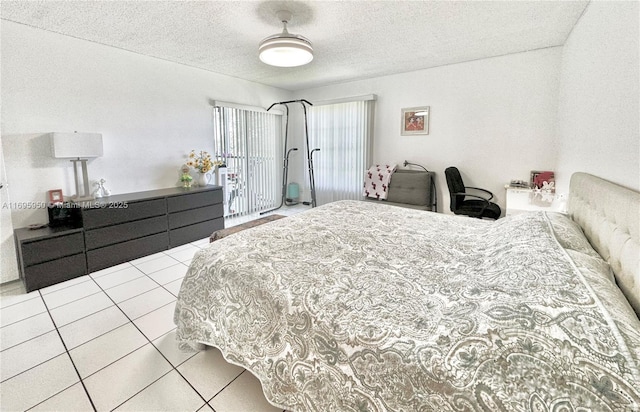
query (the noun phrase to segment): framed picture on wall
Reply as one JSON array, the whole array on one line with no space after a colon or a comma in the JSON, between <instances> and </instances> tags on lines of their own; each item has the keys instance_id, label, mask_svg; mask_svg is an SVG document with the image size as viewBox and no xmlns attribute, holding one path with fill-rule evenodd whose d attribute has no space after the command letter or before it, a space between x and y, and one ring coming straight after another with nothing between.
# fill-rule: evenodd
<instances>
[{"instance_id":1,"label":"framed picture on wall","mask_svg":"<svg viewBox=\"0 0 640 412\"><path fill-rule=\"evenodd\" d=\"M531 173L530 180L531 188L536 189L547 192L555 193L555 175L553 171L542 171L532 170Z\"/></svg>"},{"instance_id":2,"label":"framed picture on wall","mask_svg":"<svg viewBox=\"0 0 640 412\"><path fill-rule=\"evenodd\" d=\"M401 135L425 135L429 134L429 122L430 106L425 106L423 107L417 107L401 109Z\"/></svg>"},{"instance_id":3,"label":"framed picture on wall","mask_svg":"<svg viewBox=\"0 0 640 412\"><path fill-rule=\"evenodd\" d=\"M63 201L63 193L61 189L58 189L54 190L49 190L48 193L48 200L50 204L55 204L64 202Z\"/></svg>"}]
</instances>

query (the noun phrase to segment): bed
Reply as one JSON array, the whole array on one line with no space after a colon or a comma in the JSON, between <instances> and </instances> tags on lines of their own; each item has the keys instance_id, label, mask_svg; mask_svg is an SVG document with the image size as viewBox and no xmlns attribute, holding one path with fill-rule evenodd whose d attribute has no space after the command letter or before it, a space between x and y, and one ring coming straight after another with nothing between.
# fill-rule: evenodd
<instances>
[{"instance_id":1,"label":"bed","mask_svg":"<svg viewBox=\"0 0 640 412\"><path fill-rule=\"evenodd\" d=\"M568 215L533 212L490 221L411 210L359 201L336 202L224 238L196 254L181 286L174 317L181 348L199 350L209 345L219 348L227 361L245 367L261 381L266 398L275 406L297 411L640 411L640 291L639 236L640 194L581 172L572 175Z\"/></svg>"}]
</instances>

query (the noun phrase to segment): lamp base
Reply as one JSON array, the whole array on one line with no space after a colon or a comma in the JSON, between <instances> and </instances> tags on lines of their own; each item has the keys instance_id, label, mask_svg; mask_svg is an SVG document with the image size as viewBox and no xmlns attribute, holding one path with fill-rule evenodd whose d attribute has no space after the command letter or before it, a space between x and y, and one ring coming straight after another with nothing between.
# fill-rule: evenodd
<instances>
[{"instance_id":1,"label":"lamp base","mask_svg":"<svg viewBox=\"0 0 640 412\"><path fill-rule=\"evenodd\" d=\"M78 158L70 160L74 165L74 177L76 189L76 193L71 199L75 202L92 200L96 199L91 195L89 188L89 184L87 168L87 159L83 159ZM80 181L79 176L79 167L80 165L82 176L82 182ZM84 189L82 193L80 189Z\"/></svg>"}]
</instances>

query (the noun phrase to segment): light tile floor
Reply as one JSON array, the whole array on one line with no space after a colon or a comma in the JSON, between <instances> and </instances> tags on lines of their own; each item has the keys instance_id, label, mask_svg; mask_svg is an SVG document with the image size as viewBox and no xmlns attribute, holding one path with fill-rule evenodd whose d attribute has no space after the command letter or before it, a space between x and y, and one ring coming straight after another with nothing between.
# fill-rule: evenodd
<instances>
[{"instance_id":1,"label":"light tile floor","mask_svg":"<svg viewBox=\"0 0 640 412\"><path fill-rule=\"evenodd\" d=\"M175 303L182 279L195 252L208 245L208 238L135 260L27 294L19 281L0 285L0 411L103 411L112 410L135 411L196 411L239 412L280 411L266 402L259 382L250 372L226 362L219 351L213 347L199 353L185 353L178 350L175 340L175 326L172 320ZM305 206L282 207L273 213L290 215L309 209ZM254 215L229 220L224 224L229 227L260 217Z\"/></svg>"}]
</instances>

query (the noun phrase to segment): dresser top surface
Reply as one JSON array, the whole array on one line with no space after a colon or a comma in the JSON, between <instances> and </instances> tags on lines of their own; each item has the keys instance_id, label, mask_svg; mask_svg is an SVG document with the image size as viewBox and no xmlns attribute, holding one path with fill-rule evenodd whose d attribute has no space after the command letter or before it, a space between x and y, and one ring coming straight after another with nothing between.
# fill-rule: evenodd
<instances>
[{"instance_id":1,"label":"dresser top surface","mask_svg":"<svg viewBox=\"0 0 640 412\"><path fill-rule=\"evenodd\" d=\"M77 203L84 208L97 208L111 205L119 203L143 201L183 195L222 189L222 186L206 185L208 186L187 188L179 187L153 190L129 193L115 195Z\"/></svg>"},{"instance_id":2,"label":"dresser top surface","mask_svg":"<svg viewBox=\"0 0 640 412\"><path fill-rule=\"evenodd\" d=\"M83 229L81 228L69 226L60 226L58 227L46 227L32 230L28 228L19 228L14 230L14 232L18 241L33 241L48 238L52 238L58 236L62 236L82 232Z\"/></svg>"}]
</instances>

